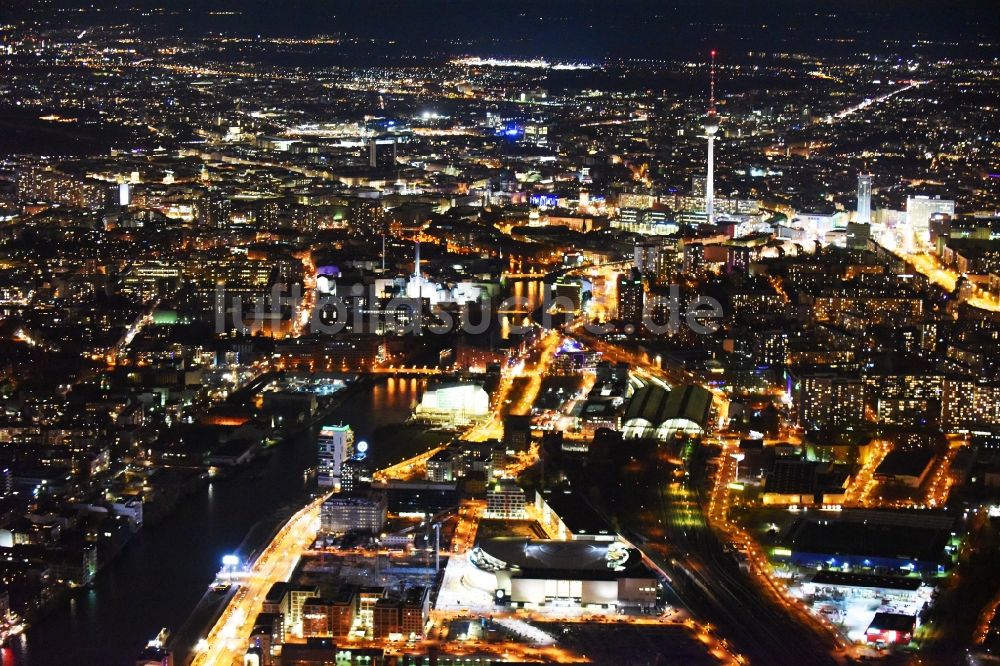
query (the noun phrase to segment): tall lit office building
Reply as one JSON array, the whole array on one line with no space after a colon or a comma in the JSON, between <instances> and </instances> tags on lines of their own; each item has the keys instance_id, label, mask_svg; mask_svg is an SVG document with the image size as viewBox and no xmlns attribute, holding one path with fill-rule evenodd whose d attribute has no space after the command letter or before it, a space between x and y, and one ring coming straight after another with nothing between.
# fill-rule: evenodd
<instances>
[{"instance_id":1,"label":"tall lit office building","mask_svg":"<svg viewBox=\"0 0 1000 666\"><path fill-rule=\"evenodd\" d=\"M995 382L985 382L961 379L950 379L943 382L942 401L942 425L949 428L983 430L994 426L1000 422L1000 386Z\"/></svg>"},{"instance_id":2,"label":"tall lit office building","mask_svg":"<svg viewBox=\"0 0 1000 666\"><path fill-rule=\"evenodd\" d=\"M930 218L936 214L945 214L953 217L955 213L955 202L951 200L946 200L939 197L932 197L919 195L906 198L906 222L918 242L927 243L930 238Z\"/></svg>"},{"instance_id":3,"label":"tall lit office building","mask_svg":"<svg viewBox=\"0 0 1000 666\"><path fill-rule=\"evenodd\" d=\"M691 194L693 197L704 198L706 193L706 175L694 175L691 179Z\"/></svg>"},{"instance_id":4,"label":"tall lit office building","mask_svg":"<svg viewBox=\"0 0 1000 666\"><path fill-rule=\"evenodd\" d=\"M643 314L644 296L643 280L637 268L632 268L628 273L619 275L617 280L618 300L618 316L620 320L636 323L641 322Z\"/></svg>"},{"instance_id":5,"label":"tall lit office building","mask_svg":"<svg viewBox=\"0 0 1000 666\"><path fill-rule=\"evenodd\" d=\"M317 443L318 453L317 482L320 487L341 488L342 469L344 462L354 454L354 436L351 427L344 425L324 426L321 430Z\"/></svg>"},{"instance_id":6,"label":"tall lit office building","mask_svg":"<svg viewBox=\"0 0 1000 666\"><path fill-rule=\"evenodd\" d=\"M858 177L857 200L857 222L861 224L871 224L871 218L872 175L867 173L860 173Z\"/></svg>"},{"instance_id":7,"label":"tall lit office building","mask_svg":"<svg viewBox=\"0 0 1000 666\"><path fill-rule=\"evenodd\" d=\"M684 243L683 250L682 261L683 271L685 275L693 275L700 274L705 267L705 251L704 244L697 242Z\"/></svg>"},{"instance_id":8,"label":"tall lit office building","mask_svg":"<svg viewBox=\"0 0 1000 666\"><path fill-rule=\"evenodd\" d=\"M348 209L348 219L351 233L364 237L371 238L381 235L385 230L385 210L381 200L363 197L358 197L350 202Z\"/></svg>"},{"instance_id":9,"label":"tall lit office building","mask_svg":"<svg viewBox=\"0 0 1000 666\"><path fill-rule=\"evenodd\" d=\"M634 266L641 275L649 277L653 282L660 286L668 285L676 268L677 249L676 241L664 240L652 240L646 239L636 243L634 251Z\"/></svg>"},{"instance_id":10,"label":"tall lit office building","mask_svg":"<svg viewBox=\"0 0 1000 666\"><path fill-rule=\"evenodd\" d=\"M125 181L118 184L118 203L120 207L128 207L132 201L131 185Z\"/></svg>"},{"instance_id":11,"label":"tall lit office building","mask_svg":"<svg viewBox=\"0 0 1000 666\"><path fill-rule=\"evenodd\" d=\"M860 423L864 417L864 383L858 378L838 375L831 373L820 372L805 375L801 379L799 393L799 424L809 430L820 430L833 427L849 427Z\"/></svg>"}]
</instances>

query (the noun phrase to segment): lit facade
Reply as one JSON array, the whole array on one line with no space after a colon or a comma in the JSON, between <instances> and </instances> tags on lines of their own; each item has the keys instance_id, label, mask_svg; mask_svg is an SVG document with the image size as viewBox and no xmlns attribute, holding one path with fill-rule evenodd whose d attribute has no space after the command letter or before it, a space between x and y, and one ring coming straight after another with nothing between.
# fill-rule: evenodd
<instances>
[{"instance_id":1,"label":"lit facade","mask_svg":"<svg viewBox=\"0 0 1000 666\"><path fill-rule=\"evenodd\" d=\"M871 224L872 175L867 173L862 173L858 176L857 199L857 212L856 221L861 224Z\"/></svg>"},{"instance_id":2,"label":"lit facade","mask_svg":"<svg viewBox=\"0 0 1000 666\"><path fill-rule=\"evenodd\" d=\"M527 518L526 509L526 499L524 491L515 482L504 479L497 482L487 490L487 506L485 514L485 518L508 519L523 519Z\"/></svg>"},{"instance_id":3,"label":"lit facade","mask_svg":"<svg viewBox=\"0 0 1000 666\"><path fill-rule=\"evenodd\" d=\"M354 454L354 434L350 427L345 425L324 426L320 432L317 444L318 453L317 482L320 487L337 488L341 487L342 467L344 462Z\"/></svg>"},{"instance_id":4,"label":"lit facade","mask_svg":"<svg viewBox=\"0 0 1000 666\"><path fill-rule=\"evenodd\" d=\"M387 513L387 507L385 495L381 493L373 493L368 496L342 495L334 495L323 503L320 514L321 524L320 531L326 534L340 534L350 532L361 532L373 534L380 532L385 522Z\"/></svg>"},{"instance_id":5,"label":"lit facade","mask_svg":"<svg viewBox=\"0 0 1000 666\"><path fill-rule=\"evenodd\" d=\"M859 424L864 419L864 385L860 379L824 373L804 376L801 380L799 392L799 424L808 429L822 429L832 427L846 427Z\"/></svg>"}]
</instances>

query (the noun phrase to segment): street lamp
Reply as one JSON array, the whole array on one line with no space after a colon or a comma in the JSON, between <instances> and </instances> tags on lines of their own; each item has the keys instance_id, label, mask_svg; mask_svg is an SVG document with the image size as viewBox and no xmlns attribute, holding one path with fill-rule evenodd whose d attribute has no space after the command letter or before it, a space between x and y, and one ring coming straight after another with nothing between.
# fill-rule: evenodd
<instances>
[{"instance_id":1,"label":"street lamp","mask_svg":"<svg viewBox=\"0 0 1000 666\"><path fill-rule=\"evenodd\" d=\"M223 566L228 575L231 584L234 570L240 564L240 560L238 556L233 554L227 554L222 559Z\"/></svg>"}]
</instances>

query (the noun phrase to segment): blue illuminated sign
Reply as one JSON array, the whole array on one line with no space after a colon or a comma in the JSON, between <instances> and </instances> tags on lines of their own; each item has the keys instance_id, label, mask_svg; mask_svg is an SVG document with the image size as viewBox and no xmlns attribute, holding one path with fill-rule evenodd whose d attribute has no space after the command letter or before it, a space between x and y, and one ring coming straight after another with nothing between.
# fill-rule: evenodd
<instances>
[{"instance_id":1,"label":"blue illuminated sign","mask_svg":"<svg viewBox=\"0 0 1000 666\"><path fill-rule=\"evenodd\" d=\"M522 138L525 133L524 127L519 124L514 122L507 123L501 128L496 131L497 135L512 140L516 140Z\"/></svg>"},{"instance_id":2,"label":"blue illuminated sign","mask_svg":"<svg viewBox=\"0 0 1000 666\"><path fill-rule=\"evenodd\" d=\"M533 206L540 207L558 207L558 196L551 194L536 194L531 196L530 201Z\"/></svg>"}]
</instances>

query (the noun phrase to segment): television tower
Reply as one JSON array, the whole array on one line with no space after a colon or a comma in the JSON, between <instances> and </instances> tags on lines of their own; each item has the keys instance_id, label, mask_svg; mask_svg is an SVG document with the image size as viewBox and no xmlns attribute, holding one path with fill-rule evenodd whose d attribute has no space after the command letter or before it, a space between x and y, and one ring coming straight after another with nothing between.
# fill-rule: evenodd
<instances>
[{"instance_id":1,"label":"television tower","mask_svg":"<svg viewBox=\"0 0 1000 666\"><path fill-rule=\"evenodd\" d=\"M707 165L705 189L705 209L709 224L715 224L714 201L714 148L715 136L719 128L719 123L716 110L715 93L716 60L716 50L710 51L711 61L710 95L707 113L703 125L707 142Z\"/></svg>"}]
</instances>

